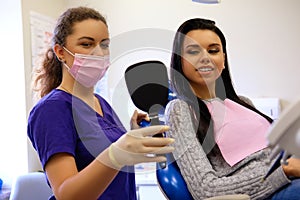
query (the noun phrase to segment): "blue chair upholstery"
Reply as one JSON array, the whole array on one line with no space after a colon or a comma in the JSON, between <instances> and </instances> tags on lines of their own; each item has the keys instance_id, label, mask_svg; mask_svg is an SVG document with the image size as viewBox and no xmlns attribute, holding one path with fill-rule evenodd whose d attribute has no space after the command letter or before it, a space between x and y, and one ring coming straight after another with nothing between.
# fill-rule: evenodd
<instances>
[{"instance_id":1,"label":"blue chair upholstery","mask_svg":"<svg viewBox=\"0 0 300 200\"><path fill-rule=\"evenodd\" d=\"M170 200L193 200L193 199L181 174L178 166L174 159L172 154L166 154L167 160L167 165L165 168L161 168L159 164L157 164L156 176L160 189L166 198Z\"/></svg>"},{"instance_id":2,"label":"blue chair upholstery","mask_svg":"<svg viewBox=\"0 0 300 200\"><path fill-rule=\"evenodd\" d=\"M160 189L164 195L168 200L194 200L190 193L186 184L180 172L180 170L177 164L172 155L173 154L168 154L166 155L167 159L167 167L162 169L158 163L157 165L157 169L156 173L158 184L160 188ZM234 194L232 195L222 195L204 199L205 200L250 200L249 196L245 194Z\"/></svg>"}]
</instances>

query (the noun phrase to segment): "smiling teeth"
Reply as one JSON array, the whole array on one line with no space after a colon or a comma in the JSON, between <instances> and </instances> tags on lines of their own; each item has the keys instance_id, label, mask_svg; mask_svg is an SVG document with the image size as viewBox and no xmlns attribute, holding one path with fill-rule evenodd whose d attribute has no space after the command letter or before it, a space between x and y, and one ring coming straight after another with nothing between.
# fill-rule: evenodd
<instances>
[{"instance_id":1,"label":"smiling teeth","mask_svg":"<svg viewBox=\"0 0 300 200\"><path fill-rule=\"evenodd\" d=\"M213 71L213 68L198 68L197 71L205 72L209 71Z\"/></svg>"}]
</instances>

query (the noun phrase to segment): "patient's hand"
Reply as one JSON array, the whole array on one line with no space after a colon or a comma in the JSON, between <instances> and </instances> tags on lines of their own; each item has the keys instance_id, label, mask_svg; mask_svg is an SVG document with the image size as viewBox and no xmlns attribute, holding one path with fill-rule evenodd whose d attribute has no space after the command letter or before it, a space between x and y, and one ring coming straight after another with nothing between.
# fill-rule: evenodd
<instances>
[{"instance_id":1,"label":"patient's hand","mask_svg":"<svg viewBox=\"0 0 300 200\"><path fill-rule=\"evenodd\" d=\"M300 177L300 159L294 158L290 158L287 160L288 164L289 165L282 165L284 171L287 176L298 177Z\"/></svg>"},{"instance_id":2,"label":"patient's hand","mask_svg":"<svg viewBox=\"0 0 300 200\"><path fill-rule=\"evenodd\" d=\"M138 113L137 110L135 110L131 118L130 124L131 130L140 128L139 124L144 118L146 121L150 121L149 116L147 114L143 113Z\"/></svg>"}]
</instances>

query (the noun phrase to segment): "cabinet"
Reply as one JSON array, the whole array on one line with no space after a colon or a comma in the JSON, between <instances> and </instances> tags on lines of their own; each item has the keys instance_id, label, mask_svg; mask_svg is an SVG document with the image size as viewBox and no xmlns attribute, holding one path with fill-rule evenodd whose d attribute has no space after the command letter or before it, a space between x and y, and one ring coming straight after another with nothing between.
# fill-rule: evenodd
<instances>
[{"instance_id":1,"label":"cabinet","mask_svg":"<svg viewBox=\"0 0 300 200\"><path fill-rule=\"evenodd\" d=\"M166 200L158 185L156 177L156 163L143 163L135 166L136 186L138 200L154 200L152 199L159 200Z\"/></svg>"}]
</instances>

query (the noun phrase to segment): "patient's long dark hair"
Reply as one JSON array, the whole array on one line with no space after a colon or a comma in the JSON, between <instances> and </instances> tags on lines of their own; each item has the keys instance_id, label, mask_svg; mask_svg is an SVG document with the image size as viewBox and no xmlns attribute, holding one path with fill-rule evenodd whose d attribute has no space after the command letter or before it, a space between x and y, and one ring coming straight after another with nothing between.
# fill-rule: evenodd
<instances>
[{"instance_id":1,"label":"patient's long dark hair","mask_svg":"<svg viewBox=\"0 0 300 200\"><path fill-rule=\"evenodd\" d=\"M243 100L237 95L233 86L230 74L227 56L226 43L225 37L219 28L215 24L215 22L210 20L198 18L194 18L186 21L179 27L175 35L173 43L173 49L171 59L171 69L170 73L171 81L171 86L178 98L185 100L188 104L191 112L192 118L195 121L194 126L199 141L202 145L205 152L207 153L211 150L215 143L213 135L213 126L211 122L211 116L207 107L205 103L200 99L195 96L186 77L183 72L182 67L181 57L182 53L182 45L185 37L188 32L199 29L204 30L210 30L216 33L220 38L225 56L225 68L222 72L220 77L216 81L216 96L223 100L227 98L241 105L246 107L266 118L271 124L273 120L259 111L251 105L247 103Z\"/></svg>"}]
</instances>

